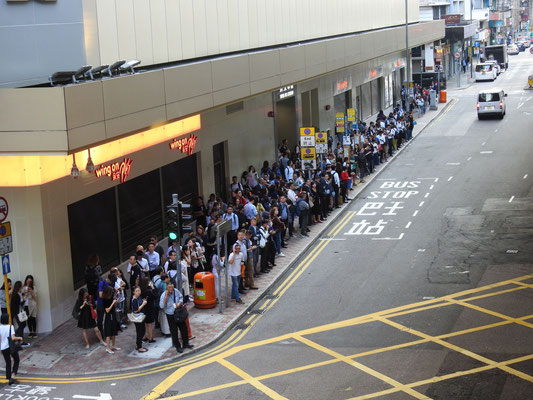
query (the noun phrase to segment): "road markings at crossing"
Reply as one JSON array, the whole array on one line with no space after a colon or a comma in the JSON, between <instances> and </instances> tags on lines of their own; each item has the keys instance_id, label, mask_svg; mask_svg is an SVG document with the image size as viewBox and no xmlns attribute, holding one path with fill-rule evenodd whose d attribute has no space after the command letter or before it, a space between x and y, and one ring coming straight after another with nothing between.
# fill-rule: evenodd
<instances>
[{"instance_id":1,"label":"road markings at crossing","mask_svg":"<svg viewBox=\"0 0 533 400\"><path fill-rule=\"evenodd\" d=\"M424 197L425 198L426 198L431 194L429 192L425 194Z\"/></svg>"},{"instance_id":2,"label":"road markings at crossing","mask_svg":"<svg viewBox=\"0 0 533 400\"><path fill-rule=\"evenodd\" d=\"M472 158L473 157L468 157L467 161L470 161Z\"/></svg>"},{"instance_id":3,"label":"road markings at crossing","mask_svg":"<svg viewBox=\"0 0 533 400\"><path fill-rule=\"evenodd\" d=\"M491 154L494 152L492 151L481 151L480 154Z\"/></svg>"},{"instance_id":4,"label":"road markings at crossing","mask_svg":"<svg viewBox=\"0 0 533 400\"><path fill-rule=\"evenodd\" d=\"M431 185L429 189L432 190L434 187L434 185Z\"/></svg>"},{"instance_id":5,"label":"road markings at crossing","mask_svg":"<svg viewBox=\"0 0 533 400\"><path fill-rule=\"evenodd\" d=\"M523 177L523 179L527 179L528 175L529 174L525 174Z\"/></svg>"},{"instance_id":6,"label":"road markings at crossing","mask_svg":"<svg viewBox=\"0 0 533 400\"><path fill-rule=\"evenodd\" d=\"M486 142L484 142L483 141L482 146L485 146Z\"/></svg>"},{"instance_id":7,"label":"road markings at crossing","mask_svg":"<svg viewBox=\"0 0 533 400\"><path fill-rule=\"evenodd\" d=\"M514 195L512 196L511 197L508 202L510 203L514 200L515 196Z\"/></svg>"},{"instance_id":8,"label":"road markings at crossing","mask_svg":"<svg viewBox=\"0 0 533 400\"><path fill-rule=\"evenodd\" d=\"M419 210L418 210L414 211L414 212L412 216L415 217L418 215Z\"/></svg>"},{"instance_id":9,"label":"road markings at crossing","mask_svg":"<svg viewBox=\"0 0 533 400\"><path fill-rule=\"evenodd\" d=\"M449 182L450 181L453 179L453 176L450 176L447 181Z\"/></svg>"},{"instance_id":10,"label":"road markings at crossing","mask_svg":"<svg viewBox=\"0 0 533 400\"><path fill-rule=\"evenodd\" d=\"M377 238L372 238L372 240L382 240L387 241L402 240L404 236L404 233L402 233L396 238L387 237Z\"/></svg>"},{"instance_id":11,"label":"road markings at crossing","mask_svg":"<svg viewBox=\"0 0 533 400\"><path fill-rule=\"evenodd\" d=\"M422 207L424 205L424 201L421 201L419 205L419 207Z\"/></svg>"},{"instance_id":12,"label":"road markings at crossing","mask_svg":"<svg viewBox=\"0 0 533 400\"><path fill-rule=\"evenodd\" d=\"M406 224L405 229L407 229L411 226L412 222L410 221Z\"/></svg>"},{"instance_id":13,"label":"road markings at crossing","mask_svg":"<svg viewBox=\"0 0 533 400\"><path fill-rule=\"evenodd\" d=\"M449 162L447 163L445 164L447 165L454 166L458 166L462 163L458 162Z\"/></svg>"}]
</instances>

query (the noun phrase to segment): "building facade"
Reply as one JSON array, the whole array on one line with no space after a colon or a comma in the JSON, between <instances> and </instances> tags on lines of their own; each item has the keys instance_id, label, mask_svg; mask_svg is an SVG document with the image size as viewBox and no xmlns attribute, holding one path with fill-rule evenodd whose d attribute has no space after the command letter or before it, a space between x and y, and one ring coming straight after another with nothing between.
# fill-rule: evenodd
<instances>
[{"instance_id":1,"label":"building facade","mask_svg":"<svg viewBox=\"0 0 533 400\"><path fill-rule=\"evenodd\" d=\"M335 113L354 106L360 118L368 118L398 101L406 70L404 1L391 4L386 0L291 1L243 0L74 0L67 2L1 2L1 10L7 17L0 21L0 27L12 39L43 24L35 18L35 6L57 15L44 24L64 41L58 48L43 47L41 56L31 52L46 42L47 29L28 37L17 46L0 41L0 51L9 56L0 77L0 134L3 144L0 153L0 195L9 201L9 219L13 229L12 280L23 279L26 274L33 274L40 293L39 331L49 331L69 318L76 290L83 285L83 273L88 255L97 253L105 270L128 259L137 244L145 244L149 235L164 236L164 210L174 192L186 201L213 193L225 197L231 175L240 175L250 164L259 167L263 160L275 161L281 139L297 144L299 127L312 125L322 130L335 127ZM56 70L75 70L84 65L101 66L134 59L143 62L134 71L51 87L47 80ZM440 39L445 35L443 21L419 22L417 0L409 0L409 46L414 47ZM17 64L34 56L39 60L33 68L18 70ZM74 165L80 172L78 179L72 176Z\"/></svg>"}]
</instances>

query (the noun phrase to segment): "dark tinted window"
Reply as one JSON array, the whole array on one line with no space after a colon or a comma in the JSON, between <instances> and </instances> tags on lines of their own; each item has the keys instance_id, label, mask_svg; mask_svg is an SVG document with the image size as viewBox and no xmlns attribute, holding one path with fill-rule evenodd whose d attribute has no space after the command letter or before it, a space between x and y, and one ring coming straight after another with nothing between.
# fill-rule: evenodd
<instances>
[{"instance_id":1,"label":"dark tinted window","mask_svg":"<svg viewBox=\"0 0 533 400\"><path fill-rule=\"evenodd\" d=\"M99 254L100 263L104 271L108 270L119 263L117 221L115 201L115 189L111 188L68 206L68 215L73 276L74 290L84 285L84 272L88 256L92 254Z\"/></svg>"},{"instance_id":2,"label":"dark tinted window","mask_svg":"<svg viewBox=\"0 0 533 400\"><path fill-rule=\"evenodd\" d=\"M134 252L136 245L141 244L146 247L150 235L162 236L162 218L159 170L155 170L128 181L118 186L118 193L120 208L122 254L124 259L130 256Z\"/></svg>"},{"instance_id":3,"label":"dark tinted window","mask_svg":"<svg viewBox=\"0 0 533 400\"><path fill-rule=\"evenodd\" d=\"M492 66L490 65L486 65L487 64L483 65L477 65L476 68L476 72L486 71L490 71L492 70Z\"/></svg>"},{"instance_id":4,"label":"dark tinted window","mask_svg":"<svg viewBox=\"0 0 533 400\"><path fill-rule=\"evenodd\" d=\"M499 101L500 99L500 94L498 93L480 93L479 96L479 102L488 102Z\"/></svg>"}]
</instances>

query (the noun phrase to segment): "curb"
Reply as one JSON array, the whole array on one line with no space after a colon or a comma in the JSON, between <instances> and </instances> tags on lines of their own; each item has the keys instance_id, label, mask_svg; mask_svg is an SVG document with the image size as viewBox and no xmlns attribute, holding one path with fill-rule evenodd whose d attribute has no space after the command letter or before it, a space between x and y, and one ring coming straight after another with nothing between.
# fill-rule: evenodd
<instances>
[{"instance_id":1,"label":"curb","mask_svg":"<svg viewBox=\"0 0 533 400\"><path fill-rule=\"evenodd\" d=\"M262 292L257 299L247 305L240 314L236 315L227 327L209 342L197 347L186 353L180 354L167 358L142 364L141 366L131 367L109 370L101 370L97 372L79 372L65 373L51 376L60 378L71 376L95 376L105 374L121 372L131 372L138 371L147 367L159 366L169 362L174 362L185 358L191 355L198 353L215 344L225 335L236 326L238 322L252 310L269 292L274 287L285 277L289 270L295 267L306 255L307 251L317 243L328 228L336 223L345 213L351 203L344 203L336 215L327 223L322 225L316 236L303 248L293 261L291 261L267 287ZM352 195L351 199L355 200L365 188L379 176L405 149L409 147L416 137L417 137L427 128L431 125L433 121L453 105L455 103L449 100L442 109L437 111L433 117L417 132L413 132L413 136L411 141L407 142L391 157L387 163L377 170L367 179L363 185L358 185ZM31 373L30 377L50 377L50 374L42 373Z\"/></svg>"}]
</instances>

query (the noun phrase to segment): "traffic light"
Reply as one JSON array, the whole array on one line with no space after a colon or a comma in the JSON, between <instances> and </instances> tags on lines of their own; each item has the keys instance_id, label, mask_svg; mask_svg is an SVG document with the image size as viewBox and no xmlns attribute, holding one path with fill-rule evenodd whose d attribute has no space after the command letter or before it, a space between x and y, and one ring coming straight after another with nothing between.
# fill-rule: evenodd
<instances>
[{"instance_id":1,"label":"traffic light","mask_svg":"<svg viewBox=\"0 0 533 400\"><path fill-rule=\"evenodd\" d=\"M167 218L168 236L169 242L175 240L179 243L181 242L181 238L187 233L192 232L192 227L186 225L193 219L192 215L183 213L192 208L191 205L180 202L177 194L172 194L172 198L173 202L167 208Z\"/></svg>"}]
</instances>

